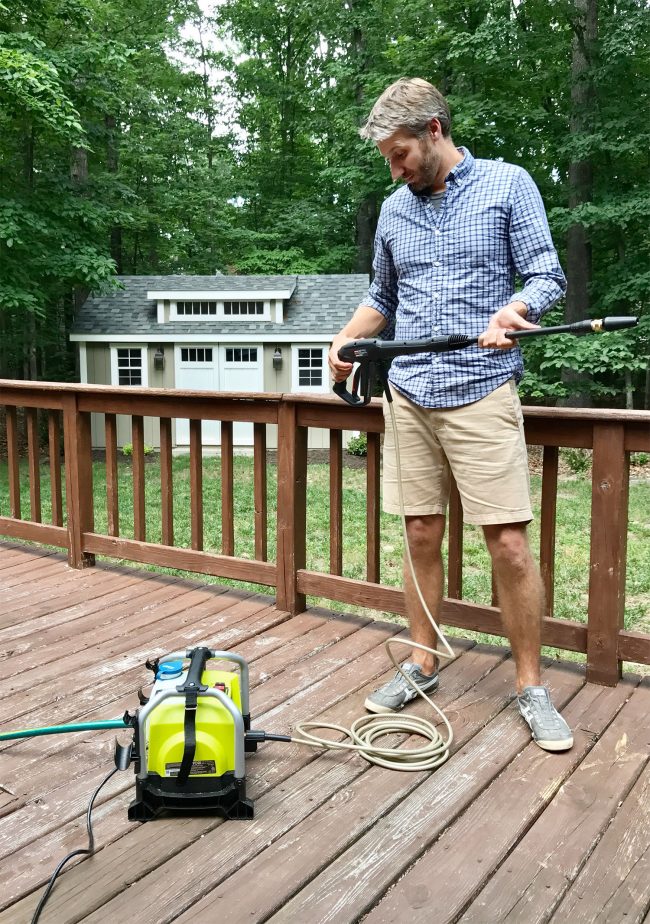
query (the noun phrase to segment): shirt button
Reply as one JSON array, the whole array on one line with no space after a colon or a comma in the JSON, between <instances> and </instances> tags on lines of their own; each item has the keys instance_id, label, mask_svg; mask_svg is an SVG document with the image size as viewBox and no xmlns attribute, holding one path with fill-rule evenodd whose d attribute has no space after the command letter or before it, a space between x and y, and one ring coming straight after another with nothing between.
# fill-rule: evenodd
<instances>
[{"instance_id":1,"label":"shirt button","mask_svg":"<svg viewBox=\"0 0 650 924\"><path fill-rule=\"evenodd\" d=\"M433 265L439 267L441 264L441 262L439 261L435 261Z\"/></svg>"},{"instance_id":2,"label":"shirt button","mask_svg":"<svg viewBox=\"0 0 650 924\"><path fill-rule=\"evenodd\" d=\"M436 228L435 230L435 234L438 235L442 234L441 233L440 229Z\"/></svg>"},{"instance_id":3,"label":"shirt button","mask_svg":"<svg viewBox=\"0 0 650 924\"><path fill-rule=\"evenodd\" d=\"M440 294L436 293L434 295L434 299L437 300L441 299L440 298Z\"/></svg>"}]
</instances>

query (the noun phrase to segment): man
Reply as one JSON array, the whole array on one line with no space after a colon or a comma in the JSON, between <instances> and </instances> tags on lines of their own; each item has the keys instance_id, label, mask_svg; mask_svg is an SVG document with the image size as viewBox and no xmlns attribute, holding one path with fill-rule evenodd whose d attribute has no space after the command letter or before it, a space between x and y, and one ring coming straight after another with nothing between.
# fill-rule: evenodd
<instances>
[{"instance_id":1,"label":"man","mask_svg":"<svg viewBox=\"0 0 650 924\"><path fill-rule=\"evenodd\" d=\"M450 112L444 97L424 79L401 79L387 88L374 106L360 136L374 141L390 168L392 179L405 183L383 203L375 240L374 277L366 300L334 340L328 358L335 381L347 379L352 367L338 359L338 349L349 340L385 334L398 340L457 333L478 337L480 345L454 352L396 357L389 372L397 421L408 543L416 575L429 609L438 620L443 592L442 546L451 469L461 494L466 522L481 525L492 560L502 617L515 660L518 706L538 746L556 752L572 747L572 734L539 681L543 584L527 543L527 524L531 519L527 458L517 386L523 372L521 352L505 331L532 328L563 294L567 285L553 245L541 198L530 176L520 167L500 162L474 159L467 149L455 147L450 134ZM412 641L433 648L436 636L418 597L409 567L404 567L404 588ZM396 711L417 695L400 674L367 698L366 709L379 713ZM386 512L400 513L392 429L387 421L384 445L383 498ZM439 685L435 656L416 647L403 669L424 693ZM521 278L521 290L515 293L515 276Z\"/></svg>"}]
</instances>

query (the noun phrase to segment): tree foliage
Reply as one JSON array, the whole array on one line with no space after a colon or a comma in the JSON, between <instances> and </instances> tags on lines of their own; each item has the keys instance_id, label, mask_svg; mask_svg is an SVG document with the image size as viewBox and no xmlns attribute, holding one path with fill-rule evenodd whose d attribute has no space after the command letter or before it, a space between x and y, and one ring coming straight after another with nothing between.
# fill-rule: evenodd
<instances>
[{"instance_id":1,"label":"tree foliage","mask_svg":"<svg viewBox=\"0 0 650 924\"><path fill-rule=\"evenodd\" d=\"M318 5L299 0L14 0L0 9L0 374L58 379L74 375L66 337L75 311L87 292L113 285L117 273L345 273L368 268L378 207L392 187L381 157L358 137L358 129L378 93L400 75L420 75L438 85L452 104L454 140L480 157L502 158L525 166L540 187L570 285L584 287L570 309L592 315L639 314L644 320L636 332L574 341L546 338L527 345L528 371L522 387L527 401L566 401L573 370L588 371L580 386L591 403L642 407L649 405L648 342L650 287L649 175L650 21L645 0L437 0L345 0L324 0Z\"/></svg>"}]
</instances>

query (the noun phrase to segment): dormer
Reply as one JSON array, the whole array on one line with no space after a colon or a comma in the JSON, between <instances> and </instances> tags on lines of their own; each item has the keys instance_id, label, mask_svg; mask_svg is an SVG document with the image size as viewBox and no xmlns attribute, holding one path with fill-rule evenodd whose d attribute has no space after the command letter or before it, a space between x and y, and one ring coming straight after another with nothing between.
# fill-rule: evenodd
<instances>
[{"instance_id":1,"label":"dormer","mask_svg":"<svg viewBox=\"0 0 650 924\"><path fill-rule=\"evenodd\" d=\"M210 319L225 322L245 319L282 324L284 320L284 306L293 293L293 288L288 289L204 290L147 290L147 299L157 303L157 319L159 324L177 321L194 321L198 325Z\"/></svg>"}]
</instances>

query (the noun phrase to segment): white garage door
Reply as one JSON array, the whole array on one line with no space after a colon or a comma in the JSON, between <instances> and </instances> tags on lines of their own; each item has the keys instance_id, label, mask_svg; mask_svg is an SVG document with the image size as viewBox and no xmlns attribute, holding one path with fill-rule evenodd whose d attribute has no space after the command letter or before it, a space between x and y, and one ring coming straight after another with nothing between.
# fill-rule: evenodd
<instances>
[{"instance_id":1,"label":"white garage door","mask_svg":"<svg viewBox=\"0 0 650 924\"><path fill-rule=\"evenodd\" d=\"M199 345L176 347L176 387L183 390L193 390L254 392L263 390L262 347L241 345L208 347ZM233 438L235 445L253 445L253 424L236 423L233 428ZM216 421L205 421L202 426L203 445L220 445L220 424ZM189 420L177 419L176 440L178 445L189 445Z\"/></svg>"}]
</instances>

